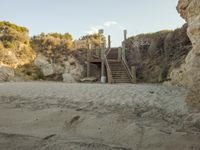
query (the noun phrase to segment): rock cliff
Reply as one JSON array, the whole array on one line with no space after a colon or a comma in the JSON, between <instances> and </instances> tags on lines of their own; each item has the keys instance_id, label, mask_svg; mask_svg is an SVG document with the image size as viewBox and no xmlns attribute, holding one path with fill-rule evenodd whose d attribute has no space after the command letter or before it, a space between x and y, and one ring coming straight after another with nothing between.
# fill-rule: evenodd
<instances>
[{"instance_id":1,"label":"rock cliff","mask_svg":"<svg viewBox=\"0 0 200 150\"><path fill-rule=\"evenodd\" d=\"M0 22L0 65L5 66L16 68L25 64L27 64L34 60L36 55L35 56L35 51L30 47L28 33L28 29L12 24L8 22Z\"/></svg>"},{"instance_id":2,"label":"rock cliff","mask_svg":"<svg viewBox=\"0 0 200 150\"><path fill-rule=\"evenodd\" d=\"M29 42L28 29L24 27L18 26L14 24L7 22L0 22L0 77L2 81L6 81L15 80L16 78L20 78L23 80L22 78L33 79L32 76L32 72L37 73L32 69L28 68L30 69L28 71L24 71L28 69L26 68L23 72L22 69L25 66L30 65L33 61L35 59L36 55L35 51L32 49ZM14 75L14 71L15 73L15 78ZM34 67L33 64L32 67Z\"/></svg>"},{"instance_id":3,"label":"rock cliff","mask_svg":"<svg viewBox=\"0 0 200 150\"><path fill-rule=\"evenodd\" d=\"M46 80L53 80L58 81L71 82L80 81L80 80L85 74L85 69L86 51L82 50L71 50L72 40L71 36L68 34L64 34L64 35L56 33L52 33L48 34L43 34L36 36L34 36L31 40L31 44L34 50L36 51L37 55L36 60L35 58L34 64L40 69Z\"/></svg>"},{"instance_id":4,"label":"rock cliff","mask_svg":"<svg viewBox=\"0 0 200 150\"><path fill-rule=\"evenodd\" d=\"M162 82L168 80L170 80L170 75L171 71L175 68L179 68L181 64L183 64L187 55L191 48L191 43L186 33L187 28L187 24L186 23L183 27L174 31L169 30L165 30L154 33L145 34L141 34L136 36L131 37L125 41L126 49L127 49L126 54L127 59L130 66L134 66L136 68L136 72L137 80L140 82L146 82L155 83Z\"/></svg>"},{"instance_id":5,"label":"rock cliff","mask_svg":"<svg viewBox=\"0 0 200 150\"><path fill-rule=\"evenodd\" d=\"M188 103L195 106L200 105L200 1L198 0L179 0L179 2L177 8L178 11L185 20L187 21L188 25L187 33L192 43L193 48L192 49L187 56L185 62L186 63L182 65L180 69L184 69L183 80L179 82L183 82L185 86L189 87L190 89L189 93L188 94Z\"/></svg>"}]
</instances>

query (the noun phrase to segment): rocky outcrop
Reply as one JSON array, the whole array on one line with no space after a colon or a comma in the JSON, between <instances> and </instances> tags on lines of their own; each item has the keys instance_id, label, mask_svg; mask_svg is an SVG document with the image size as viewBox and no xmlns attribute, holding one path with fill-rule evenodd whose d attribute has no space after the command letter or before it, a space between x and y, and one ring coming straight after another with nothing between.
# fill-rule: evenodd
<instances>
[{"instance_id":1,"label":"rocky outcrop","mask_svg":"<svg viewBox=\"0 0 200 150\"><path fill-rule=\"evenodd\" d=\"M95 82L97 81L97 78L93 77L87 77L82 79L79 81L87 83L90 82L88 83Z\"/></svg>"},{"instance_id":2,"label":"rocky outcrop","mask_svg":"<svg viewBox=\"0 0 200 150\"><path fill-rule=\"evenodd\" d=\"M84 75L85 71L84 67L86 58L86 51L78 50L72 50L70 49L72 41L72 38L70 34L64 34L64 35L56 33L52 33L50 34L43 34L36 36L31 39L31 44L33 48L37 53L38 54L35 61L36 66L38 66L41 70L46 80L51 80L68 82L72 82L79 81Z\"/></svg>"},{"instance_id":3,"label":"rocky outcrop","mask_svg":"<svg viewBox=\"0 0 200 150\"><path fill-rule=\"evenodd\" d=\"M21 27L10 23L8 22L0 22L0 64L12 67L12 68L16 68L19 66L21 66L27 64L31 62L35 59L35 52L31 47L29 43L28 31L29 30L24 27Z\"/></svg>"},{"instance_id":4,"label":"rocky outcrop","mask_svg":"<svg viewBox=\"0 0 200 150\"><path fill-rule=\"evenodd\" d=\"M67 73L62 74L63 82L68 83L75 83L76 81L72 75L70 73L66 72Z\"/></svg>"},{"instance_id":5,"label":"rocky outcrop","mask_svg":"<svg viewBox=\"0 0 200 150\"><path fill-rule=\"evenodd\" d=\"M181 64L183 64L187 55L191 48L191 43L186 33L187 28L187 24L186 23L183 27L174 31L169 30L165 30L154 33L144 34L138 35L130 38L125 41L126 49L126 57L128 61L130 67L134 67L136 71L136 73L137 81L142 82L148 82L155 83L162 82L168 80L170 80L170 75L171 71L175 68L179 68Z\"/></svg>"},{"instance_id":6,"label":"rocky outcrop","mask_svg":"<svg viewBox=\"0 0 200 150\"><path fill-rule=\"evenodd\" d=\"M193 48L187 56L185 62L186 63L181 66L181 69L184 69L183 76L183 81L181 80L179 81L184 83L184 85L190 88L190 90L188 96L188 102L193 104L196 105L200 103L200 1L198 0L179 0L179 2L177 8L178 11L181 15L188 23L188 27L187 32L190 39L192 43Z\"/></svg>"},{"instance_id":7,"label":"rocky outcrop","mask_svg":"<svg viewBox=\"0 0 200 150\"><path fill-rule=\"evenodd\" d=\"M0 82L6 82L10 81L14 79L14 70L12 68L4 66L0 66Z\"/></svg>"},{"instance_id":8,"label":"rocky outcrop","mask_svg":"<svg viewBox=\"0 0 200 150\"><path fill-rule=\"evenodd\" d=\"M41 54L38 54L38 55L35 60L35 64L39 69L40 67L40 69L42 72L44 76L48 76L54 74L53 66L48 62L46 57Z\"/></svg>"},{"instance_id":9,"label":"rocky outcrop","mask_svg":"<svg viewBox=\"0 0 200 150\"><path fill-rule=\"evenodd\" d=\"M41 70L43 74L46 79L51 79L49 78L50 76L52 80L63 80L64 82L68 82L70 83L78 81L84 76L84 66L79 63L79 62L76 58L72 56L68 56L66 60L65 58L65 61L61 63L57 62L58 63L53 63L52 59L49 63L48 59L50 58L45 57L43 54L39 53L35 60L35 65Z\"/></svg>"},{"instance_id":10,"label":"rocky outcrop","mask_svg":"<svg viewBox=\"0 0 200 150\"><path fill-rule=\"evenodd\" d=\"M12 79L14 75L14 70L16 76L14 80L18 82L18 78L23 81L25 76L21 69L17 69L20 68L25 68L23 67L32 63L36 56L35 52L31 47L29 42L28 29L24 27L18 26L14 24L7 22L1 22L0 20L0 65L5 66L7 66L7 68L1 68L1 75L0 80L6 81ZM31 75L30 68L29 71L26 71L28 75L32 76Z\"/></svg>"}]
</instances>

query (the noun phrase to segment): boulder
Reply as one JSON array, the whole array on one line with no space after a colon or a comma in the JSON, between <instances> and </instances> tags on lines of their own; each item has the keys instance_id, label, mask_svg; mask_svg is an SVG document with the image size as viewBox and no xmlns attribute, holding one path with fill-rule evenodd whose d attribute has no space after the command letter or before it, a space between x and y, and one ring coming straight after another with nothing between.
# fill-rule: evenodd
<instances>
[{"instance_id":1,"label":"boulder","mask_svg":"<svg viewBox=\"0 0 200 150\"><path fill-rule=\"evenodd\" d=\"M84 69L82 65L80 65L77 61L75 64L75 68L70 71L70 73L75 79L75 80L79 81L83 76L84 72Z\"/></svg>"},{"instance_id":2,"label":"boulder","mask_svg":"<svg viewBox=\"0 0 200 150\"><path fill-rule=\"evenodd\" d=\"M184 120L183 125L184 129L193 129L195 131L200 132L200 113L191 113L191 114L187 116Z\"/></svg>"},{"instance_id":3,"label":"boulder","mask_svg":"<svg viewBox=\"0 0 200 150\"><path fill-rule=\"evenodd\" d=\"M96 82L97 80L97 78L95 77L87 77L80 80L82 82Z\"/></svg>"},{"instance_id":4,"label":"boulder","mask_svg":"<svg viewBox=\"0 0 200 150\"><path fill-rule=\"evenodd\" d=\"M42 72L44 76L54 75L52 74L54 74L54 70L52 64L51 64L48 62L46 57L41 54L38 54L38 55L35 60L35 62L34 62L37 67L40 68L40 69Z\"/></svg>"},{"instance_id":5,"label":"boulder","mask_svg":"<svg viewBox=\"0 0 200 150\"><path fill-rule=\"evenodd\" d=\"M34 62L37 67L40 68L40 69L45 77L54 75L63 78L64 83L65 82L75 82L74 80L78 81L82 78L84 74L84 70L83 65L80 64L77 59L71 56L69 56L67 61L65 61L62 63L50 63L47 58L43 54L39 53Z\"/></svg>"},{"instance_id":6,"label":"boulder","mask_svg":"<svg viewBox=\"0 0 200 150\"><path fill-rule=\"evenodd\" d=\"M186 101L189 106L196 107L199 111L200 109L200 82L195 83L191 88L190 88L188 92Z\"/></svg>"},{"instance_id":7,"label":"boulder","mask_svg":"<svg viewBox=\"0 0 200 150\"><path fill-rule=\"evenodd\" d=\"M69 73L67 72L62 75L63 79L63 82L70 83L76 83L76 81L72 75Z\"/></svg>"},{"instance_id":8,"label":"boulder","mask_svg":"<svg viewBox=\"0 0 200 150\"><path fill-rule=\"evenodd\" d=\"M4 66L0 66L0 82L5 82L10 81L14 79L14 70L12 68Z\"/></svg>"}]
</instances>

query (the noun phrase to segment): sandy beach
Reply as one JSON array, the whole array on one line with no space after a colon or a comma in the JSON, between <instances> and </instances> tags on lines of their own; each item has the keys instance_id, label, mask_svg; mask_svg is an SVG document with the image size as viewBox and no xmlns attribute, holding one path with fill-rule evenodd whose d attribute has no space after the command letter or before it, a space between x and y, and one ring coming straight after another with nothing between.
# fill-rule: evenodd
<instances>
[{"instance_id":1,"label":"sandy beach","mask_svg":"<svg viewBox=\"0 0 200 150\"><path fill-rule=\"evenodd\" d=\"M186 121L191 114L188 110L184 101L186 90L182 88L160 85L143 85L121 84L116 85L88 84L69 84L49 82L26 82L22 83L0 83L0 150L13 150L17 149L24 150L30 149L37 150L130 150L166 150L170 149L183 150L200 150L200 135L197 129L192 127L192 123Z\"/></svg>"}]
</instances>

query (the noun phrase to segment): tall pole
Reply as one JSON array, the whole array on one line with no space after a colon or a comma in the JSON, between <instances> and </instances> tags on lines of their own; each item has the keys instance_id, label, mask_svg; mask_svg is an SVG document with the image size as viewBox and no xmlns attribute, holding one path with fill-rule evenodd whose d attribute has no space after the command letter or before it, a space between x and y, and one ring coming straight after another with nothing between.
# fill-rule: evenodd
<instances>
[{"instance_id":1,"label":"tall pole","mask_svg":"<svg viewBox=\"0 0 200 150\"><path fill-rule=\"evenodd\" d=\"M127 38L127 30L124 30L124 42Z\"/></svg>"},{"instance_id":2,"label":"tall pole","mask_svg":"<svg viewBox=\"0 0 200 150\"><path fill-rule=\"evenodd\" d=\"M111 47L111 37L112 36L108 35L108 49L112 48Z\"/></svg>"},{"instance_id":3,"label":"tall pole","mask_svg":"<svg viewBox=\"0 0 200 150\"><path fill-rule=\"evenodd\" d=\"M103 32L105 32L101 29L102 30L99 30L100 39L101 47L101 83L105 83L106 82L105 71L105 64L104 60L105 54L105 44L103 40Z\"/></svg>"},{"instance_id":4,"label":"tall pole","mask_svg":"<svg viewBox=\"0 0 200 150\"><path fill-rule=\"evenodd\" d=\"M125 58L126 54L125 53L126 45L125 47L125 42L127 39L127 30L124 30L124 41L122 43L122 57Z\"/></svg>"},{"instance_id":5,"label":"tall pole","mask_svg":"<svg viewBox=\"0 0 200 150\"><path fill-rule=\"evenodd\" d=\"M91 43L89 41L88 46L87 59L87 77L90 77L90 65L91 51Z\"/></svg>"}]
</instances>

